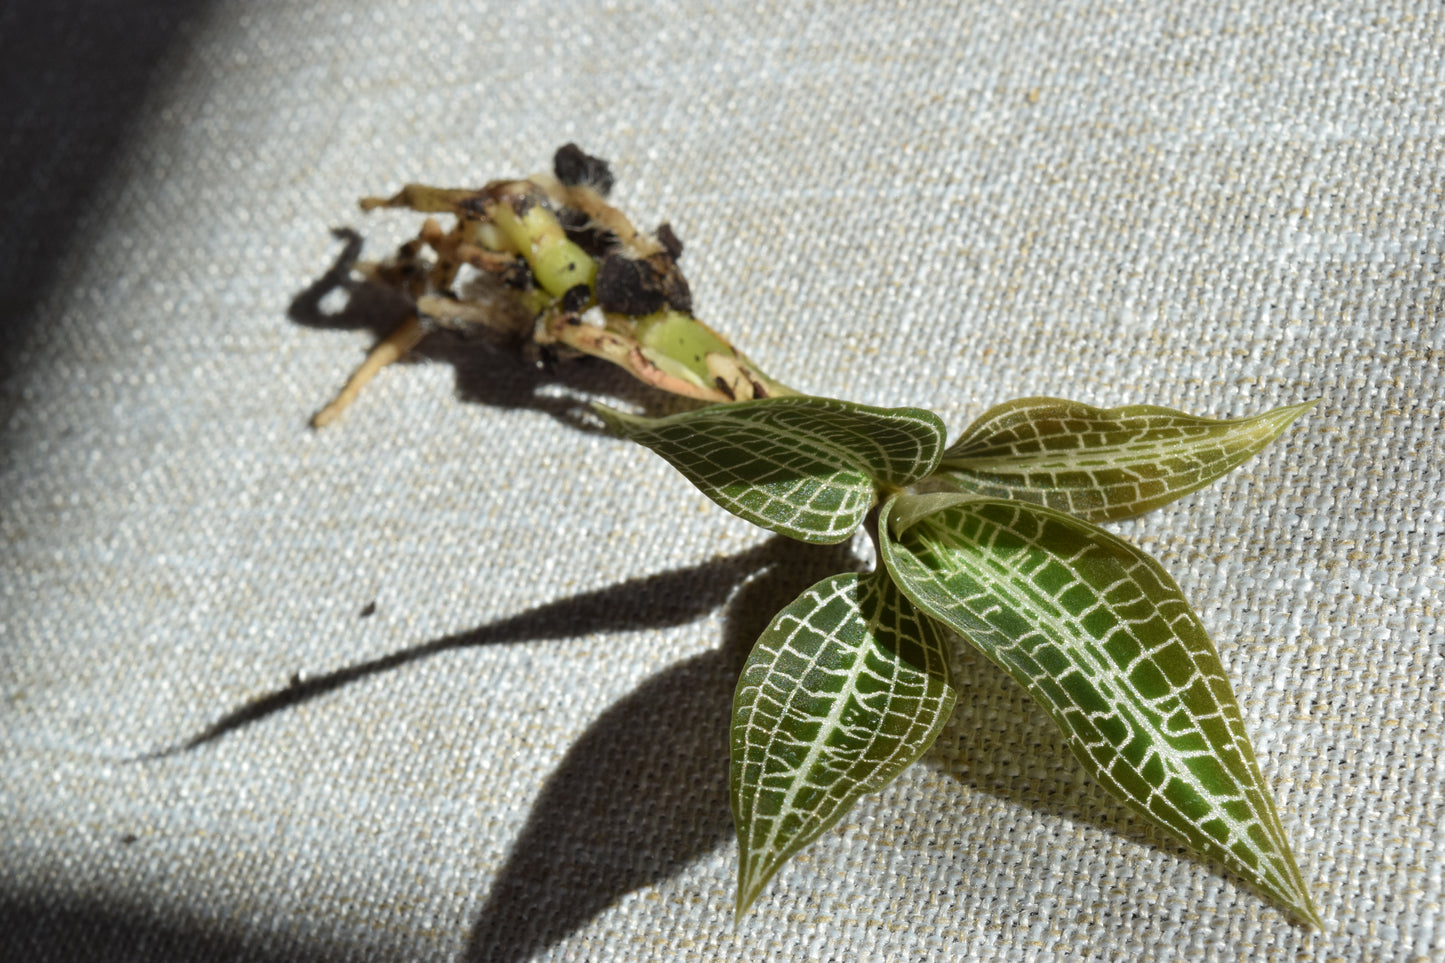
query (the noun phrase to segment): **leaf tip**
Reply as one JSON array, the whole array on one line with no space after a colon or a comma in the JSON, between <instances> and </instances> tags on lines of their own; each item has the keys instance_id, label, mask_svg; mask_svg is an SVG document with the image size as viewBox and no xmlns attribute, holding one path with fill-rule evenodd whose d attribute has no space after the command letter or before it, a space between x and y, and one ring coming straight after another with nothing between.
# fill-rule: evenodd
<instances>
[{"instance_id":1,"label":"leaf tip","mask_svg":"<svg viewBox=\"0 0 1445 963\"><path fill-rule=\"evenodd\" d=\"M757 896L756 892L749 893L745 882L740 878L738 883L733 916L733 923L735 928L741 925L744 918L747 914Z\"/></svg>"},{"instance_id":2,"label":"leaf tip","mask_svg":"<svg viewBox=\"0 0 1445 963\"><path fill-rule=\"evenodd\" d=\"M1322 399L1314 398L1297 404L1281 406L1268 414L1277 417L1281 430L1318 405Z\"/></svg>"},{"instance_id":3,"label":"leaf tip","mask_svg":"<svg viewBox=\"0 0 1445 963\"><path fill-rule=\"evenodd\" d=\"M1308 892L1303 892L1303 905L1291 908L1300 921L1317 931L1323 932L1326 928L1317 908Z\"/></svg>"},{"instance_id":4,"label":"leaf tip","mask_svg":"<svg viewBox=\"0 0 1445 963\"><path fill-rule=\"evenodd\" d=\"M746 859L740 853L733 918L735 927L740 925L755 903L770 880L782 864Z\"/></svg>"},{"instance_id":5,"label":"leaf tip","mask_svg":"<svg viewBox=\"0 0 1445 963\"><path fill-rule=\"evenodd\" d=\"M1302 874L1294 860L1293 855L1286 850L1286 861L1291 892L1284 892L1274 887L1267 888L1266 892L1281 904L1295 920L1316 931L1325 931L1325 925Z\"/></svg>"}]
</instances>

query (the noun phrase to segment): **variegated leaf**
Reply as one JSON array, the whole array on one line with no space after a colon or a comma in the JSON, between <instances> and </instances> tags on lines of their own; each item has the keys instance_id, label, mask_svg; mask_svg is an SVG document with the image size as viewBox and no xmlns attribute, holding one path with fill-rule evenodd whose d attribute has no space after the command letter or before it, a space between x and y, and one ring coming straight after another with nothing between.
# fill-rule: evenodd
<instances>
[{"instance_id":1,"label":"variegated leaf","mask_svg":"<svg viewBox=\"0 0 1445 963\"><path fill-rule=\"evenodd\" d=\"M1062 729L1074 754L1104 787L1139 813L1207 857L1219 861L1312 923L1319 922L1255 759L1230 686L1210 639L1174 582L1155 560L1122 540L1068 514L1024 502L946 494L898 497L885 506L880 524L883 558L900 587L924 611L955 629L1023 685Z\"/></svg>"},{"instance_id":2,"label":"variegated leaf","mask_svg":"<svg viewBox=\"0 0 1445 963\"><path fill-rule=\"evenodd\" d=\"M737 911L741 916L784 862L834 824L863 794L883 788L932 744L952 709L955 697L940 629L916 610L881 570L871 575L841 574L819 582L779 613L757 642L743 670L735 695L731 739L731 795L740 853Z\"/></svg>"},{"instance_id":3,"label":"variegated leaf","mask_svg":"<svg viewBox=\"0 0 1445 963\"><path fill-rule=\"evenodd\" d=\"M829 544L849 539L875 502L878 482L902 486L928 474L936 465L943 446L943 425L936 415L918 408L884 409L813 397L780 397L711 406L658 419L641 418L598 406L598 410L615 430L661 455L724 509L765 528L807 542Z\"/></svg>"},{"instance_id":4,"label":"variegated leaf","mask_svg":"<svg viewBox=\"0 0 1445 963\"><path fill-rule=\"evenodd\" d=\"M1259 452L1314 403L1281 407L1254 417L1226 420L1204 418L1157 406L1141 405L1104 409L1076 402L1050 398L1027 398L1004 403L983 414L943 455L938 475L965 491L1033 501L1095 521L1132 517L1163 505L1209 484Z\"/></svg>"}]
</instances>

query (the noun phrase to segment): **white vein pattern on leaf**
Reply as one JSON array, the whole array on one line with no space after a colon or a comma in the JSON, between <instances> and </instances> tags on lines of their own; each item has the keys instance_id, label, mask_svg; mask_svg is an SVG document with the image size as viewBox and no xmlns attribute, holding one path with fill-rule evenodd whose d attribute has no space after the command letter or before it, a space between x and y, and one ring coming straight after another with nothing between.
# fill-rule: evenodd
<instances>
[{"instance_id":1,"label":"white vein pattern on leaf","mask_svg":"<svg viewBox=\"0 0 1445 963\"><path fill-rule=\"evenodd\" d=\"M1120 518L1135 515L1201 488L1259 452L1308 406L1300 405L1276 409L1252 418L1229 420L1206 419L1155 406L1135 406L1108 410L1056 399L1027 399L1000 405L973 424L944 454L941 467L957 482L978 493L1027 499L1089 518Z\"/></svg>"},{"instance_id":2,"label":"white vein pattern on leaf","mask_svg":"<svg viewBox=\"0 0 1445 963\"><path fill-rule=\"evenodd\" d=\"M896 484L908 484L930 471L939 456L942 441L941 424L933 414L919 409L877 409L824 399L810 398L781 398L767 403L749 412L761 422L798 438L816 438L843 456L853 466L867 469L880 480Z\"/></svg>"},{"instance_id":3,"label":"white vein pattern on leaf","mask_svg":"<svg viewBox=\"0 0 1445 963\"><path fill-rule=\"evenodd\" d=\"M752 789L757 796L737 799L740 835L745 835L740 893L747 902L789 856L831 826L862 794L882 788L929 746L953 705L942 638L884 578L844 574L819 582L781 613L759 641L740 681L734 739L742 768L735 791ZM912 651L925 664L913 666L899 654L899 639L914 640ZM816 683L831 681L834 693ZM893 646L878 642L891 636Z\"/></svg>"},{"instance_id":4,"label":"white vein pattern on leaf","mask_svg":"<svg viewBox=\"0 0 1445 963\"><path fill-rule=\"evenodd\" d=\"M872 504L874 483L865 472L840 468L828 458L831 453L801 438L788 445L776 436L725 424L700 435L690 426L662 427L646 439L647 444L677 467L692 482L728 510L743 517L764 519L794 532L821 533L831 537L851 535ZM747 450L747 474L738 473L728 455L736 455L741 448Z\"/></svg>"},{"instance_id":5,"label":"white vein pattern on leaf","mask_svg":"<svg viewBox=\"0 0 1445 963\"><path fill-rule=\"evenodd\" d=\"M932 413L916 409L877 409L819 398L781 398L731 405L720 405L660 421L658 428L675 421L678 427L707 425L707 432L714 433L721 428L772 430L820 460L867 470L881 480L897 484L908 484L932 468L941 447L940 424Z\"/></svg>"},{"instance_id":6,"label":"white vein pattern on leaf","mask_svg":"<svg viewBox=\"0 0 1445 963\"><path fill-rule=\"evenodd\" d=\"M942 431L930 413L908 410L858 409L840 402L792 398L719 406L636 426L627 423L628 434L660 454L724 508L740 516L798 536L828 541L844 539L858 527L874 499L874 476L901 484L929 471L938 459Z\"/></svg>"},{"instance_id":7,"label":"white vein pattern on leaf","mask_svg":"<svg viewBox=\"0 0 1445 963\"><path fill-rule=\"evenodd\" d=\"M955 625L1034 694L1068 735L1071 748L1105 785L1139 811L1298 907L1308 906L1281 827L1254 760L1232 693L1202 626L1182 599L1175 601L1166 576L1137 551L1108 584L1094 587L1077 575L1083 569L1103 572L1087 545L1071 556L1057 557L1020 523L1025 506L992 504L997 512L1014 511L1007 523L970 508L932 516L904 535L924 564L910 577L940 583L939 614ZM1169 680L1169 691L1157 697L1133 702L1124 693L1135 689L1125 680L1162 652L1183 645L1193 669L1188 680ZM1190 767L1190 761L1207 768L1212 757L1225 763L1237 794L1216 796ZM1072 696L1066 682L1077 671L1112 709L1091 713ZM1073 579L1055 594L1039 584L1036 577L1053 564L1069 568ZM1205 812L1190 814L1164 794L1172 782L1205 805ZM1119 632L1136 642L1139 651L1121 665L1104 648L1120 641ZM1151 786L1148 795L1140 800L1120 783L1121 769ZM1213 718L1222 721L1228 740L1213 747L1202 725ZM1137 766L1119 751L1139 738L1148 747ZM1145 627L1158 618L1168 629L1150 649ZM1053 653L1061 657L1068 669L1052 673L1039 663ZM1024 551L999 551L998 542L1024 538ZM1091 616L1116 623L1105 633L1086 625ZM1073 640L1067 655L1058 651L1057 640ZM1034 628L1014 636L1020 622ZM1043 532L1051 520L1033 526Z\"/></svg>"}]
</instances>

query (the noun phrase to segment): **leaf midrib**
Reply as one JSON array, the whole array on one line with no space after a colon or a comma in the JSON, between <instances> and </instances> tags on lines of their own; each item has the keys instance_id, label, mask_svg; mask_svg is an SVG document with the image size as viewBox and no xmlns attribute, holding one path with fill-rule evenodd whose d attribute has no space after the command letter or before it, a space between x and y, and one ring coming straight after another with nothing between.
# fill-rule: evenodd
<instances>
[{"instance_id":1,"label":"leaf midrib","mask_svg":"<svg viewBox=\"0 0 1445 963\"><path fill-rule=\"evenodd\" d=\"M806 783L807 777L826 750L826 738L814 739L804 760L796 769L800 778L792 782L784 795L784 804L778 819L774 820L767 837L764 852L778 852L775 843L783 822L782 813L797 810L794 804L798 793ZM864 659L864 650L860 648L855 650L855 657L845 671L846 679L843 691L833 700L820 733L835 731L849 698L853 693L857 667ZM800 685L790 696L782 714L784 717L803 690ZM861 579L855 577L851 580L842 580L837 584L841 588L850 585L861 588ZM808 662L809 670L818 664L818 655ZM876 742L878 736L875 731L870 738L869 746ZM844 593L836 590L824 603ZM786 638L785 644L792 642L796 632ZM808 628L807 623L800 620L799 627ZM826 647L819 647L819 655L826 651ZM806 676L806 669L799 677Z\"/></svg>"}]
</instances>

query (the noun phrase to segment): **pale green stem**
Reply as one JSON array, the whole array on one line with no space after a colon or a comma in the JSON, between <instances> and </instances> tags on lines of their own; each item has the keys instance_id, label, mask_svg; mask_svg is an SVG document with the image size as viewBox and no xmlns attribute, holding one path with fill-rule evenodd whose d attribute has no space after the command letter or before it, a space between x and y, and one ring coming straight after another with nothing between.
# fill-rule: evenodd
<instances>
[{"instance_id":1,"label":"pale green stem","mask_svg":"<svg viewBox=\"0 0 1445 963\"><path fill-rule=\"evenodd\" d=\"M578 285L592 286L597 272L596 262L576 244L569 240L557 219L541 200L541 193L533 189L507 190L489 210L491 220L528 263L539 285L553 297L560 297Z\"/></svg>"}]
</instances>

